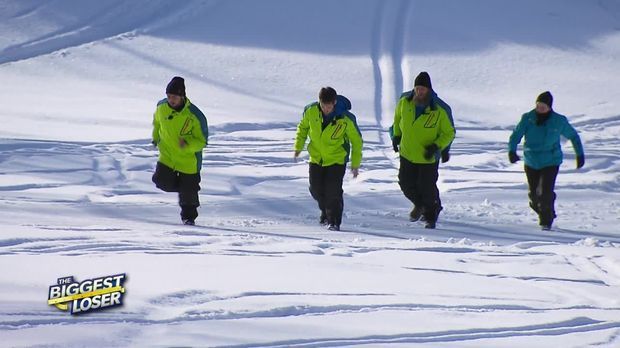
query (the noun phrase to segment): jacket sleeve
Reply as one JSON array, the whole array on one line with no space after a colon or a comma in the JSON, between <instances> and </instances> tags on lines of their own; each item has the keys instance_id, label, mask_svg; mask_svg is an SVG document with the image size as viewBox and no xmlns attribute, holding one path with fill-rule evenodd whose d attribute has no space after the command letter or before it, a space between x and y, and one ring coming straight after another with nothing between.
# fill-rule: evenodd
<instances>
[{"instance_id":1,"label":"jacket sleeve","mask_svg":"<svg viewBox=\"0 0 620 348\"><path fill-rule=\"evenodd\" d=\"M450 145L454 139L455 135L455 130L446 113L442 112L440 115L441 119L439 124L440 128L438 138L434 142L440 149L444 149Z\"/></svg>"},{"instance_id":2,"label":"jacket sleeve","mask_svg":"<svg viewBox=\"0 0 620 348\"><path fill-rule=\"evenodd\" d=\"M156 110L153 115L153 121L152 140L153 144L157 145L158 143L159 145L160 139L159 133L160 125L157 116L157 110Z\"/></svg>"},{"instance_id":3,"label":"jacket sleeve","mask_svg":"<svg viewBox=\"0 0 620 348\"><path fill-rule=\"evenodd\" d=\"M516 152L518 144L520 143L524 135L527 128L527 114L524 114L519 122L513 131L509 139L509 152Z\"/></svg>"},{"instance_id":4,"label":"jacket sleeve","mask_svg":"<svg viewBox=\"0 0 620 348\"><path fill-rule=\"evenodd\" d=\"M451 108L447 103L443 102L444 105L443 106L446 111L450 123L454 130L454 134L456 134L456 128L454 123L454 119L453 117ZM445 151L449 151L452 144L452 140L443 150Z\"/></svg>"},{"instance_id":5,"label":"jacket sleeve","mask_svg":"<svg viewBox=\"0 0 620 348\"><path fill-rule=\"evenodd\" d=\"M195 125L192 130L192 136L185 138L187 145L184 149L188 152L194 153L197 152L202 151L202 149L206 147L207 142L207 138L205 133L203 127L199 127Z\"/></svg>"},{"instance_id":6,"label":"jacket sleeve","mask_svg":"<svg viewBox=\"0 0 620 348\"><path fill-rule=\"evenodd\" d=\"M202 112L196 107L192 105L191 110L194 117L192 120L192 127L191 136L184 138L187 144L187 146L183 149L186 151L192 153L200 152L207 145L208 133L208 126L206 118Z\"/></svg>"},{"instance_id":7,"label":"jacket sleeve","mask_svg":"<svg viewBox=\"0 0 620 348\"><path fill-rule=\"evenodd\" d=\"M393 124L390 128L390 134L391 138L398 137L402 136L402 130L400 129L401 111L401 106L403 98L401 98L397 104L395 111Z\"/></svg>"},{"instance_id":8,"label":"jacket sleeve","mask_svg":"<svg viewBox=\"0 0 620 348\"><path fill-rule=\"evenodd\" d=\"M363 140L361 132L355 120L348 118L351 125L346 128L347 132L347 136L351 144L351 168L359 168L361 164L363 143Z\"/></svg>"},{"instance_id":9,"label":"jacket sleeve","mask_svg":"<svg viewBox=\"0 0 620 348\"><path fill-rule=\"evenodd\" d=\"M584 151L583 146L579 136L577 132L570 124L565 117L563 120L563 125L561 131L562 136L563 136L571 141L572 145L577 156L584 156Z\"/></svg>"},{"instance_id":10,"label":"jacket sleeve","mask_svg":"<svg viewBox=\"0 0 620 348\"><path fill-rule=\"evenodd\" d=\"M294 146L294 151L302 151L306 142L309 130L309 122L307 116L307 112L303 113L302 118L297 127L296 138Z\"/></svg>"}]
</instances>

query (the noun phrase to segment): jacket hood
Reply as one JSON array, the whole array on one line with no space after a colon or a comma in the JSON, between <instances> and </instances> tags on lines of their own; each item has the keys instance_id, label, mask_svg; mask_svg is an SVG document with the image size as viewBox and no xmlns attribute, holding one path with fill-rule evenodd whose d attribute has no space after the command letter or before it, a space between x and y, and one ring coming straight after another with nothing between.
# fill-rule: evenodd
<instances>
[{"instance_id":1,"label":"jacket hood","mask_svg":"<svg viewBox=\"0 0 620 348\"><path fill-rule=\"evenodd\" d=\"M337 102L335 106L333 111L329 114L328 115L324 115L324 119L329 120L342 115L346 112L350 110L352 106L350 100L347 98L341 95L337 95L337 99L336 97Z\"/></svg>"},{"instance_id":2,"label":"jacket hood","mask_svg":"<svg viewBox=\"0 0 620 348\"><path fill-rule=\"evenodd\" d=\"M337 99L337 103L334 110L336 115L340 115L341 114L345 111L351 110L352 105L351 104L350 100L344 96L338 94Z\"/></svg>"}]
</instances>

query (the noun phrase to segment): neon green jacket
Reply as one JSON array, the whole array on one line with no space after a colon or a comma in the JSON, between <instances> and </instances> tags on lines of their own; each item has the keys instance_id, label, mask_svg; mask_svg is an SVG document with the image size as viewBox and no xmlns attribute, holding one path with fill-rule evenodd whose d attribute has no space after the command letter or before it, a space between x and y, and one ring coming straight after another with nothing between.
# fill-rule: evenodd
<instances>
[{"instance_id":1,"label":"neon green jacket","mask_svg":"<svg viewBox=\"0 0 620 348\"><path fill-rule=\"evenodd\" d=\"M310 156L310 163L318 164L322 166L328 166L336 164L346 164L350 156L352 168L357 168L361 165L363 140L354 115L348 111L351 107L350 101L342 96L338 96L338 101L333 112L328 116L323 115L318 102L314 102L305 107L302 119L298 125L295 144L295 151L301 151L308 137L310 138L307 148ZM327 124L323 130L324 117Z\"/></svg>"},{"instance_id":2,"label":"neon green jacket","mask_svg":"<svg viewBox=\"0 0 620 348\"><path fill-rule=\"evenodd\" d=\"M413 163L423 164L434 163L438 160L439 152L431 159L426 159L424 155L426 147L434 143L442 150L446 147L451 144L455 136L455 131L448 117L446 110L439 104L431 100L431 104L425 108L423 112L416 116L416 105L412 98L404 95L399 101L395 110L394 122L392 127L393 137L401 137L400 146L400 155L409 161Z\"/></svg>"},{"instance_id":3,"label":"neon green jacket","mask_svg":"<svg viewBox=\"0 0 620 348\"><path fill-rule=\"evenodd\" d=\"M171 168L176 171L187 174L194 174L199 173L202 165L202 149L207 145L208 131L207 121L203 113L185 97L185 104L181 111L177 111L171 108L166 99L159 101L153 118L153 130L152 135L153 143L159 148L159 157L158 161ZM181 138L184 139L187 145L182 148L179 143Z\"/></svg>"}]
</instances>

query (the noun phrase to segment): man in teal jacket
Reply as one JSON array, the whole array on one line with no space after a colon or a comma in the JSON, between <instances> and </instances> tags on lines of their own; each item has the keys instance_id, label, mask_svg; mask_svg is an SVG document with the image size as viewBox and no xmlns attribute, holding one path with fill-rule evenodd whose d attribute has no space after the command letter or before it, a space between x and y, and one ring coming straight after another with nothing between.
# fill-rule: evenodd
<instances>
[{"instance_id":1,"label":"man in teal jacket","mask_svg":"<svg viewBox=\"0 0 620 348\"><path fill-rule=\"evenodd\" d=\"M563 159L563 155L560 144L560 135L571 141L576 155L578 169L584 166L585 160L583 147L579 136L575 129L570 125L566 117L555 112L552 108L553 96L547 91L538 96L535 109L523 114L520 121L511 135L509 141L509 159L511 163L515 163L520 159L516 152L517 146L525 136L524 152L525 158L525 171L528 181L530 206L539 216L539 224L543 230L549 230L556 216L554 206L556 195L554 191L556 178Z\"/></svg>"},{"instance_id":2,"label":"man in teal jacket","mask_svg":"<svg viewBox=\"0 0 620 348\"><path fill-rule=\"evenodd\" d=\"M207 145L208 131L207 121L204 115L186 96L184 78L176 76L171 80L166 89L167 98L160 101L157 106L153 119L152 143L159 148L159 158L152 180L159 189L168 192L178 192L182 223L193 226L198 215L197 209L199 205L198 191L200 190L200 171L202 164L202 150Z\"/></svg>"},{"instance_id":3,"label":"man in teal jacket","mask_svg":"<svg viewBox=\"0 0 620 348\"><path fill-rule=\"evenodd\" d=\"M410 221L418 221L423 215L426 222L425 228L435 229L441 207L438 188L436 184L438 179L438 167L441 151L447 148L454 140L455 130L446 110L433 96L433 91L430 77L427 72L421 72L414 80L414 93L402 95L395 109L394 121L391 130L394 151L400 152L399 184L403 193L413 204L413 208L410 214Z\"/></svg>"},{"instance_id":4,"label":"man in teal jacket","mask_svg":"<svg viewBox=\"0 0 620 348\"><path fill-rule=\"evenodd\" d=\"M362 157L363 140L354 115L350 111L352 105L346 97L338 95L332 87L323 87L319 93L319 102L315 102L305 107L302 119L298 125L294 150L294 158L298 157L303 149L307 138L311 138L307 148L310 155L309 179L311 196L316 200L321 211L320 222L323 225L327 224L330 230L339 231L342 220L343 206L343 192L342 187L346 166L350 154L352 176L357 177Z\"/></svg>"}]
</instances>

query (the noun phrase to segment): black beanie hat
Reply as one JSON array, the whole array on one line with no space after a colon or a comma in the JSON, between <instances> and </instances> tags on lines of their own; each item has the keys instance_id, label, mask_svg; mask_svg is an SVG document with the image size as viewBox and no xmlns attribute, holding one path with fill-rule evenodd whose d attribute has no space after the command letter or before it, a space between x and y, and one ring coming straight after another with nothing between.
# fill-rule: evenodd
<instances>
[{"instance_id":1,"label":"black beanie hat","mask_svg":"<svg viewBox=\"0 0 620 348\"><path fill-rule=\"evenodd\" d=\"M536 102L540 102L545 104L551 108L552 108L553 101L553 97L551 93L548 91L546 91L542 93L537 97Z\"/></svg>"},{"instance_id":2,"label":"black beanie hat","mask_svg":"<svg viewBox=\"0 0 620 348\"><path fill-rule=\"evenodd\" d=\"M417 86L423 86L432 89L431 79L428 73L426 72L421 72L415 79L414 83L414 87Z\"/></svg>"},{"instance_id":3,"label":"black beanie hat","mask_svg":"<svg viewBox=\"0 0 620 348\"><path fill-rule=\"evenodd\" d=\"M172 79L168 84L166 88L166 94L171 94L180 96L185 97L185 87L184 80L182 77L176 76L172 78Z\"/></svg>"}]
</instances>

